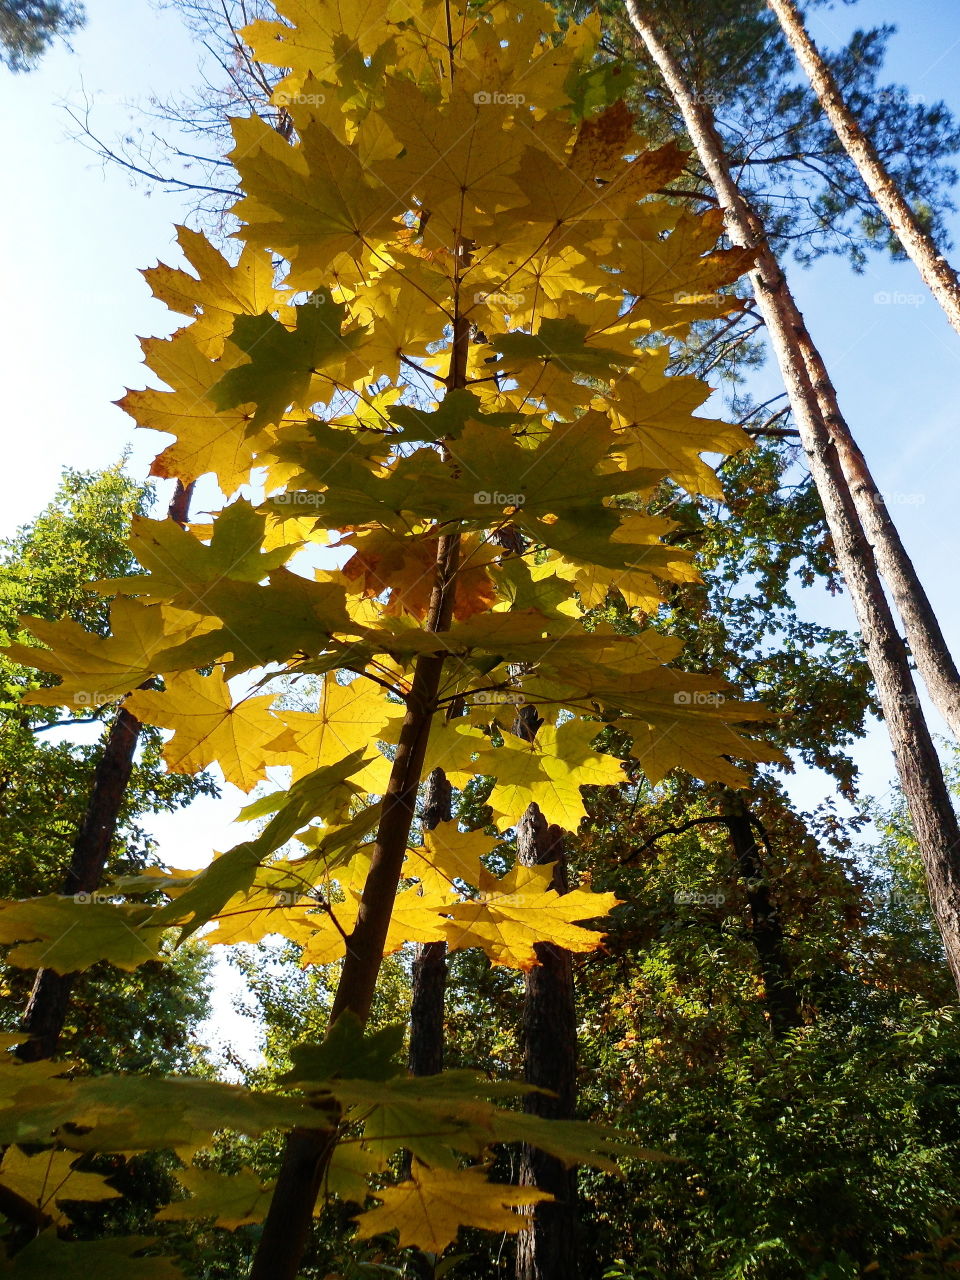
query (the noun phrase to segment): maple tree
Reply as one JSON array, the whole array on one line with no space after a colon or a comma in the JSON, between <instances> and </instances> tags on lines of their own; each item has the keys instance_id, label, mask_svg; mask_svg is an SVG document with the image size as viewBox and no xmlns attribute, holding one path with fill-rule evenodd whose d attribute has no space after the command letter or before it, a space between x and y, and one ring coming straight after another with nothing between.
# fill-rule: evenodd
<instances>
[{"instance_id":1,"label":"maple tree","mask_svg":"<svg viewBox=\"0 0 960 1280\"><path fill-rule=\"evenodd\" d=\"M640 621L693 573L689 554L666 542L672 523L648 513L649 498L666 478L692 493L721 492L703 453L730 454L750 444L740 428L695 416L710 389L667 372L663 341L741 305L726 289L751 262L750 252L715 249L720 219L684 213L655 195L685 164L675 145L649 150L617 94L616 77L591 62L601 28L594 18L561 32L551 9L537 2L462 10L444 1L397 13L388 0L353 10L287 1L280 22L257 22L244 33L257 59L286 70L275 92L293 121L289 140L253 116L234 121L240 253L233 263L186 230L179 242L194 272L160 266L146 273L156 295L190 321L170 338L144 342L147 364L168 390L129 391L122 402L141 427L174 434L152 469L187 486L212 471L226 502L209 526L138 519L130 544L145 572L100 584L115 599L107 637L69 621L25 620L42 647L12 646L11 655L61 679L27 695L33 703L122 700L139 719L174 731L164 753L171 769L197 770L214 761L247 792L275 766L291 768L290 786L252 800L240 817L264 826L200 870L147 873L114 881L96 903L58 896L0 905L0 932L14 962L72 972L102 960L131 969L205 928L212 944L284 934L302 946L305 964L343 961L326 1040L300 1049L283 1090L265 1092L193 1079L67 1078L61 1063L2 1064L3 1140L80 1152L174 1148L187 1160L218 1130L291 1132L275 1189L186 1176L200 1218L221 1204L225 1224L266 1215L252 1276L294 1277L320 1192L363 1204L371 1174L382 1206L358 1215L361 1237L399 1230L401 1240L440 1252L463 1223L516 1232L540 1192L483 1182L491 1145L524 1141L567 1162L607 1166L633 1139L498 1106L524 1089L457 1071L420 1079L401 1073L397 1029L363 1034L382 958L411 940L482 949L496 966L529 968L539 941L582 952L597 947L615 895L551 889L552 865L495 872L484 863L495 841L444 826L410 847L418 786L437 767L457 786L488 776L496 826L509 828L533 801L548 821L574 830L584 813L581 786L616 787L629 760L655 784L675 768L734 786L747 775L733 762L777 759L777 751L737 727L765 719L764 710L731 697L723 680L677 666L681 644L647 626L623 633L590 615L595 600L617 589ZM46 1232L16 1254L15 1270L44 1269L67 1248ZM106 1243L136 1275L169 1274L167 1261L134 1258L146 1242ZM7 1182L0 1182L50 1229L49 1197L36 1203L33 1172ZM386 1189L381 1179L401 1148L414 1155L408 1180ZM313 711L286 709L289 681L313 681ZM533 707L542 724L534 739L514 731L516 705ZM617 730L619 756L596 746L609 726Z\"/></svg>"}]
</instances>

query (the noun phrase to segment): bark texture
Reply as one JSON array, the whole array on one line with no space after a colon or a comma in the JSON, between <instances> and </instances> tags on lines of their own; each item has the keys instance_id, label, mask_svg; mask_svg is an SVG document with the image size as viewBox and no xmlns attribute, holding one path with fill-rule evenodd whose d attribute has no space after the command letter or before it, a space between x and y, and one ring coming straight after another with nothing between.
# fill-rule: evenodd
<instances>
[{"instance_id":1,"label":"bark texture","mask_svg":"<svg viewBox=\"0 0 960 1280\"><path fill-rule=\"evenodd\" d=\"M626 0L631 22L658 66L684 118L688 131L723 209L729 236L736 245L754 249L757 264L751 276L757 302L781 371L812 476L818 490L840 569L853 603L883 716L888 728L897 769L922 856L930 898L954 981L960 991L960 829L934 746L917 697L907 655L882 586L876 560L845 475L837 440L841 419L828 424L811 374L812 352L799 340L807 329L778 262L766 240L764 228L732 176L725 149L708 106L691 91L679 63L644 16L642 0ZM919 666L927 637L911 636L911 646Z\"/></svg>"},{"instance_id":2,"label":"bark texture","mask_svg":"<svg viewBox=\"0 0 960 1280\"><path fill-rule=\"evenodd\" d=\"M526 1081L555 1095L531 1094L524 1101L525 1111L550 1119L571 1119L575 1117L577 1081L577 1031L573 972L570 952L551 944L538 942L534 947L540 963L526 974L522 1030ZM521 1148L519 1182L552 1193L554 1201L537 1205L529 1226L517 1236L516 1280L575 1280L579 1275L577 1193L576 1169L566 1169L560 1160L526 1144ZM562 829L547 824L539 808L531 803L517 826L518 860L526 866L557 862L552 887L562 893L568 891Z\"/></svg>"}]
</instances>

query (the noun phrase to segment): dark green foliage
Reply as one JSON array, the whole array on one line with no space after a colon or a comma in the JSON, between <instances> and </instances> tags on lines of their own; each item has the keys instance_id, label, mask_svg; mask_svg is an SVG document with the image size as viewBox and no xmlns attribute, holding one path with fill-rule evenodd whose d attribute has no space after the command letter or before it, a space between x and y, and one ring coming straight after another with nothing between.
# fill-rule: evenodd
<instances>
[{"instance_id":1,"label":"dark green foliage","mask_svg":"<svg viewBox=\"0 0 960 1280\"><path fill-rule=\"evenodd\" d=\"M70 709L35 707L18 702L19 693L38 679L0 654L0 674L5 692L0 710L0 896L14 899L58 890L88 801L93 770L115 709L84 706ZM91 580L130 572L135 564L126 544L130 515L148 508L151 494L116 468L100 473L66 472L56 497L37 519L0 544L0 635L4 641L18 637L18 615L29 612L52 620L66 614L93 628L106 629L106 605L84 585ZM206 962L201 952L183 950L172 965L149 964L130 975L101 964L79 978L63 1043L92 1068L170 1071L190 1069L200 1060L191 1034L206 1014ZM168 774L160 758L161 733L145 728L121 813L109 873L132 873L155 860L152 841L141 822L146 814L178 809L199 794L216 794L211 778ZM3 1029L13 1029L23 1014L32 974L9 968L4 974L8 995L3 1007Z\"/></svg>"}]
</instances>

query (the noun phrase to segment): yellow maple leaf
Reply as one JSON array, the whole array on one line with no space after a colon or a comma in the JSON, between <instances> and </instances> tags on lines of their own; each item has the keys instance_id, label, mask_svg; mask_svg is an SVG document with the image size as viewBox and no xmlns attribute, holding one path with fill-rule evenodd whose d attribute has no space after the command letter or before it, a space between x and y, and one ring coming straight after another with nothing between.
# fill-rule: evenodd
<instances>
[{"instance_id":1,"label":"yellow maple leaf","mask_svg":"<svg viewBox=\"0 0 960 1280\"><path fill-rule=\"evenodd\" d=\"M269 254L245 246L236 264L230 263L202 234L180 225L177 229L177 240L187 260L199 275L194 276L183 270L162 264L142 272L154 295L174 311L191 318L190 339L202 354L212 359L220 358L237 314L256 315L276 309L287 300L288 292L274 288L274 266Z\"/></svg>"},{"instance_id":2,"label":"yellow maple leaf","mask_svg":"<svg viewBox=\"0 0 960 1280\"><path fill-rule=\"evenodd\" d=\"M693 412L709 396L709 389L697 378L665 374L668 350L645 351L643 358L629 378L616 382L608 406L613 424L620 428L624 458L628 467L663 468L688 491L722 499L723 493L713 468L699 456L705 452L733 453L753 446L750 438L740 427L717 420L695 417Z\"/></svg>"},{"instance_id":3,"label":"yellow maple leaf","mask_svg":"<svg viewBox=\"0 0 960 1280\"><path fill-rule=\"evenodd\" d=\"M515 1233L524 1228L535 1204L554 1199L550 1194L533 1187L488 1182L483 1168L471 1167L461 1170L437 1169L415 1162L411 1179L391 1188L382 1189L375 1193L383 1204L358 1216L359 1238L363 1239L397 1230L399 1234L399 1247L416 1247L438 1255L455 1239L461 1226L479 1227L493 1231Z\"/></svg>"},{"instance_id":4,"label":"yellow maple leaf","mask_svg":"<svg viewBox=\"0 0 960 1280\"><path fill-rule=\"evenodd\" d=\"M424 847L408 849L404 872L405 876L416 877L425 887L438 892L460 896L454 887L454 882L459 880L473 886L477 886L485 868L481 859L492 852L499 842L499 838L487 836L481 831L460 832L455 821L441 823L432 830L423 832Z\"/></svg>"},{"instance_id":5,"label":"yellow maple leaf","mask_svg":"<svg viewBox=\"0 0 960 1280\"><path fill-rule=\"evenodd\" d=\"M29 617L20 620L48 649L37 648L17 643L6 647L5 652L20 663L60 676L62 682L54 688L29 691L23 701L44 705L96 706L123 696L163 669L153 661L161 651L211 629L215 622L164 604L145 605L129 598L119 598L111 604L111 634L106 637L90 633L68 617L54 623Z\"/></svg>"},{"instance_id":6,"label":"yellow maple leaf","mask_svg":"<svg viewBox=\"0 0 960 1280\"><path fill-rule=\"evenodd\" d=\"M149 368L173 390L130 391L117 403L143 427L174 434L178 439L162 451L152 464L151 474L166 478L179 478L186 484L209 472L216 472L220 488L229 495L248 478L254 455L248 428L253 406L242 406L220 411L207 394L233 364L241 363L245 357L237 348L227 347L223 359L214 363L197 347L188 325L168 339L147 339L142 345Z\"/></svg>"},{"instance_id":7,"label":"yellow maple leaf","mask_svg":"<svg viewBox=\"0 0 960 1280\"><path fill-rule=\"evenodd\" d=\"M613 893L593 893L580 889L563 895L550 888L554 867L552 863L529 867L518 864L501 880L486 872L482 873L479 896L447 908L452 920L446 925L446 940L452 950L481 946L493 965L525 970L538 963L534 943L547 942L571 951L585 952L597 949L601 945L603 934L579 926L574 922L606 915L619 901Z\"/></svg>"},{"instance_id":8,"label":"yellow maple leaf","mask_svg":"<svg viewBox=\"0 0 960 1280\"><path fill-rule=\"evenodd\" d=\"M280 934L295 941L309 936L314 928L316 918L306 913L317 905L315 898L257 885L247 891L234 895L213 919L215 927L204 934L204 942L209 945L233 945L241 943L257 943L270 934Z\"/></svg>"},{"instance_id":9,"label":"yellow maple leaf","mask_svg":"<svg viewBox=\"0 0 960 1280\"><path fill-rule=\"evenodd\" d=\"M522 204L527 199L514 179L525 142L521 130L505 128L514 111L511 105L485 101L471 90L454 88L447 101L438 104L407 79L391 78L385 85L385 118L403 150L402 159L382 161L373 168L383 182L400 193L411 208L415 199L443 228L466 235L489 223L499 211Z\"/></svg>"},{"instance_id":10,"label":"yellow maple leaf","mask_svg":"<svg viewBox=\"0 0 960 1280\"><path fill-rule=\"evenodd\" d=\"M444 915L449 903L449 894L439 891L424 890L414 886L397 893L382 954L391 955L410 942L426 943L444 940L448 923ZM363 887L352 887L346 890L345 901L331 903L329 911L308 916L308 923L316 926L309 936L299 930L298 919L296 940L302 943L301 965L306 966L330 964L342 958L346 951L347 942L344 935L349 935L356 923Z\"/></svg>"},{"instance_id":11,"label":"yellow maple leaf","mask_svg":"<svg viewBox=\"0 0 960 1280\"><path fill-rule=\"evenodd\" d=\"M388 702L382 690L368 679L360 678L343 685L329 675L323 679L315 711L278 711L282 723L292 730L298 753L287 762L292 766L294 780L322 766L343 758L359 747L367 747L392 736L394 723L405 713L402 706ZM390 761L382 756L357 775L357 783L371 790L382 790L390 771Z\"/></svg>"},{"instance_id":12,"label":"yellow maple leaf","mask_svg":"<svg viewBox=\"0 0 960 1280\"><path fill-rule=\"evenodd\" d=\"M272 763L285 763L288 753L298 753L295 735L271 711L272 695L245 698L235 703L221 670L206 676L187 671L168 679L165 691L138 690L127 701L127 709L144 722L175 730L163 753L168 767L174 772L195 773L213 762L219 763L226 779L246 792L266 776L266 765Z\"/></svg>"},{"instance_id":13,"label":"yellow maple leaf","mask_svg":"<svg viewBox=\"0 0 960 1280\"><path fill-rule=\"evenodd\" d=\"M573 719L557 728L543 724L532 743L510 734L505 736L503 748L489 747L480 752L475 768L476 774L497 776L497 784L489 800L494 812L515 822L531 801L537 803L548 821L575 832L586 812L580 790L581 785L614 785L625 780L620 762L614 757L593 751L589 744L601 729L596 723Z\"/></svg>"},{"instance_id":14,"label":"yellow maple leaf","mask_svg":"<svg viewBox=\"0 0 960 1280\"><path fill-rule=\"evenodd\" d=\"M406 17L406 6L395 0L329 0L321 5L304 0L280 0L275 9L286 21L257 20L242 28L240 33L259 61L289 68L301 78L327 73L336 80L341 59L351 53L371 55L389 33L387 23L398 13Z\"/></svg>"},{"instance_id":15,"label":"yellow maple leaf","mask_svg":"<svg viewBox=\"0 0 960 1280\"><path fill-rule=\"evenodd\" d=\"M375 367L382 376L396 382L402 369L402 356L409 359L426 355L430 342L435 341L446 320L446 314L424 289L414 286L412 272L405 272L391 288L377 287L360 293L351 308L351 315L362 325L372 325L372 333L364 342L360 355L360 384L369 381L368 370ZM346 375L349 380L353 371L349 360Z\"/></svg>"}]
</instances>

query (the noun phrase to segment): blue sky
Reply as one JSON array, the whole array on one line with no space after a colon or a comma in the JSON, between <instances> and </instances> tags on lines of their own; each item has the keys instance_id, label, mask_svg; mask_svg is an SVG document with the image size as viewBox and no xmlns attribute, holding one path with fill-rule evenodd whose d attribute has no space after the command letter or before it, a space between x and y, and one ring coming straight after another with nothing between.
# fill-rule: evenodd
<instances>
[{"instance_id":1,"label":"blue sky","mask_svg":"<svg viewBox=\"0 0 960 1280\"><path fill-rule=\"evenodd\" d=\"M91 105L93 126L108 139L143 125L140 108L189 90L195 81L196 53L173 11L155 8L146 0L89 0L87 27L74 38L73 49L55 48L28 77L0 73L0 121L6 182L0 212L3 252L0 268L6 302L3 318L4 466L0 472L0 533L30 518L50 498L62 467L101 468L132 446L131 471L143 475L157 446L154 433L138 431L112 401L145 381L136 334L168 333L173 326L166 310L152 300L138 270L160 259L175 260L173 227L189 207L183 198L133 183L119 168L103 166L75 140L63 104ZM960 555L957 483L960 458L960 342L921 285L911 265L875 260L861 277L834 260L792 272L793 284L816 340L821 344L849 421L877 475L955 649L960 647L960 609L953 581ZM854 25L903 21L891 43L887 75L930 101L942 97L960 116L960 8L951 0L926 0L909 8L889 0L863 0L859 5L817 11L810 24L818 41L835 45ZM154 828L166 854L178 865L198 865L230 838L225 807L204 801L187 817L157 820ZM893 766L879 726L857 751L868 789L881 796L889 786ZM811 617L850 624L849 606L808 591L803 607ZM812 806L830 792L829 780L803 773L792 787L800 803ZM768 366L755 380L759 400L781 390L776 369ZM954 219L954 238L960 243L960 219Z\"/></svg>"}]
</instances>

